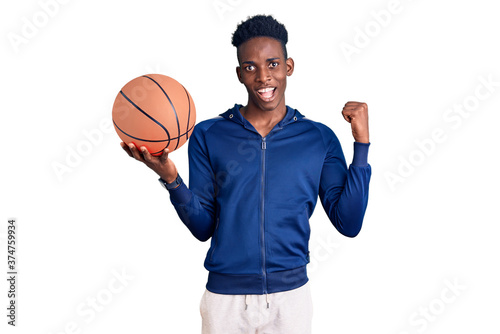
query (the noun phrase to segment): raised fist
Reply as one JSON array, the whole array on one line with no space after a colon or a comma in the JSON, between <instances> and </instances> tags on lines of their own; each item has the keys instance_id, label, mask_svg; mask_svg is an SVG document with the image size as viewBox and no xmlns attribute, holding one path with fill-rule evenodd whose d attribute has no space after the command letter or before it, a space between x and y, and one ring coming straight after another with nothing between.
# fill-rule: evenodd
<instances>
[{"instance_id":1,"label":"raised fist","mask_svg":"<svg viewBox=\"0 0 500 334\"><path fill-rule=\"evenodd\" d=\"M351 123L351 127L353 136L356 142L369 143L368 111L368 107L366 103L361 102L349 101L345 105L342 111L342 115L347 122Z\"/></svg>"}]
</instances>

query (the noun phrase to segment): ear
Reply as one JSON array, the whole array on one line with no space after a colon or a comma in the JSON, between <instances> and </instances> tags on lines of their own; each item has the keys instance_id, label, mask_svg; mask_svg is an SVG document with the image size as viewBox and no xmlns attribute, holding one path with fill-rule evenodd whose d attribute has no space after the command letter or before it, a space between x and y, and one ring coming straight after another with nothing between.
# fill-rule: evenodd
<instances>
[{"instance_id":1,"label":"ear","mask_svg":"<svg viewBox=\"0 0 500 334\"><path fill-rule=\"evenodd\" d=\"M287 76L291 76L293 74L294 68L294 62L292 58L288 58L286 61L287 69Z\"/></svg>"},{"instance_id":2,"label":"ear","mask_svg":"<svg viewBox=\"0 0 500 334\"><path fill-rule=\"evenodd\" d=\"M240 83L242 83L241 72L241 67L239 66L237 66L236 69L237 76Z\"/></svg>"}]
</instances>

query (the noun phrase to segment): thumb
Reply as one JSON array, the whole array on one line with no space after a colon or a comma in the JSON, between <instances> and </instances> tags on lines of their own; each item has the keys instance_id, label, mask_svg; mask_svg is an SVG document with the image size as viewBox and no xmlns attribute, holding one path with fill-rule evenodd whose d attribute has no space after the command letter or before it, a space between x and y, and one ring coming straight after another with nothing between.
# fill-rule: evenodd
<instances>
[{"instance_id":1,"label":"thumb","mask_svg":"<svg viewBox=\"0 0 500 334\"><path fill-rule=\"evenodd\" d=\"M343 116L345 120L349 123L351 123L351 117L345 113L342 113Z\"/></svg>"}]
</instances>

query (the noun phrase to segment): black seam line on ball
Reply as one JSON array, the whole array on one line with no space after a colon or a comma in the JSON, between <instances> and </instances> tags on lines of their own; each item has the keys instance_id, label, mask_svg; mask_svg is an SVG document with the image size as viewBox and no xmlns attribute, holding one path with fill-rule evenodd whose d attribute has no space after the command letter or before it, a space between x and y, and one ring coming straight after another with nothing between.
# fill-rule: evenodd
<instances>
[{"instance_id":1,"label":"black seam line on ball","mask_svg":"<svg viewBox=\"0 0 500 334\"><path fill-rule=\"evenodd\" d=\"M131 135L124 131L116 124L114 120L113 119L113 123L119 131L131 138L142 141L149 142L164 142L166 141L178 139L187 134L185 133L183 134L178 137L172 137L171 139L157 140L150 140L137 137ZM193 124L193 126L187 131L191 131L191 130L194 126Z\"/></svg>"},{"instance_id":2,"label":"black seam line on ball","mask_svg":"<svg viewBox=\"0 0 500 334\"><path fill-rule=\"evenodd\" d=\"M132 101L121 91L120 92L125 99L130 102L133 106L150 119L161 127L166 133L169 141L171 137L167 129L159 122L151 116L144 111L137 105Z\"/></svg>"},{"instance_id":3,"label":"black seam line on ball","mask_svg":"<svg viewBox=\"0 0 500 334\"><path fill-rule=\"evenodd\" d=\"M180 133L180 126L178 116L175 108L169 96L168 95L159 83L152 78L146 75L142 76L145 77L153 81L162 91L167 98L174 112L174 114L176 118L178 133L179 135ZM178 137L176 147L175 146L174 150L178 148L179 143L180 139L178 136L177 139Z\"/></svg>"}]
</instances>

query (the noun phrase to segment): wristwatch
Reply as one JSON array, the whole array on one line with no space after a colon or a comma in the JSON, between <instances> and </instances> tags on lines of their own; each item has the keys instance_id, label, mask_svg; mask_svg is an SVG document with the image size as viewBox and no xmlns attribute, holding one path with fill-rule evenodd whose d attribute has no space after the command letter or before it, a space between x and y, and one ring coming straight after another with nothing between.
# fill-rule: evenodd
<instances>
[{"instance_id":1,"label":"wristwatch","mask_svg":"<svg viewBox=\"0 0 500 334\"><path fill-rule=\"evenodd\" d=\"M164 180L162 178L158 178L160 183L165 189L170 190L175 188L182 184L183 181L182 180L179 174L178 174L176 178L173 182L169 183L168 183Z\"/></svg>"}]
</instances>

